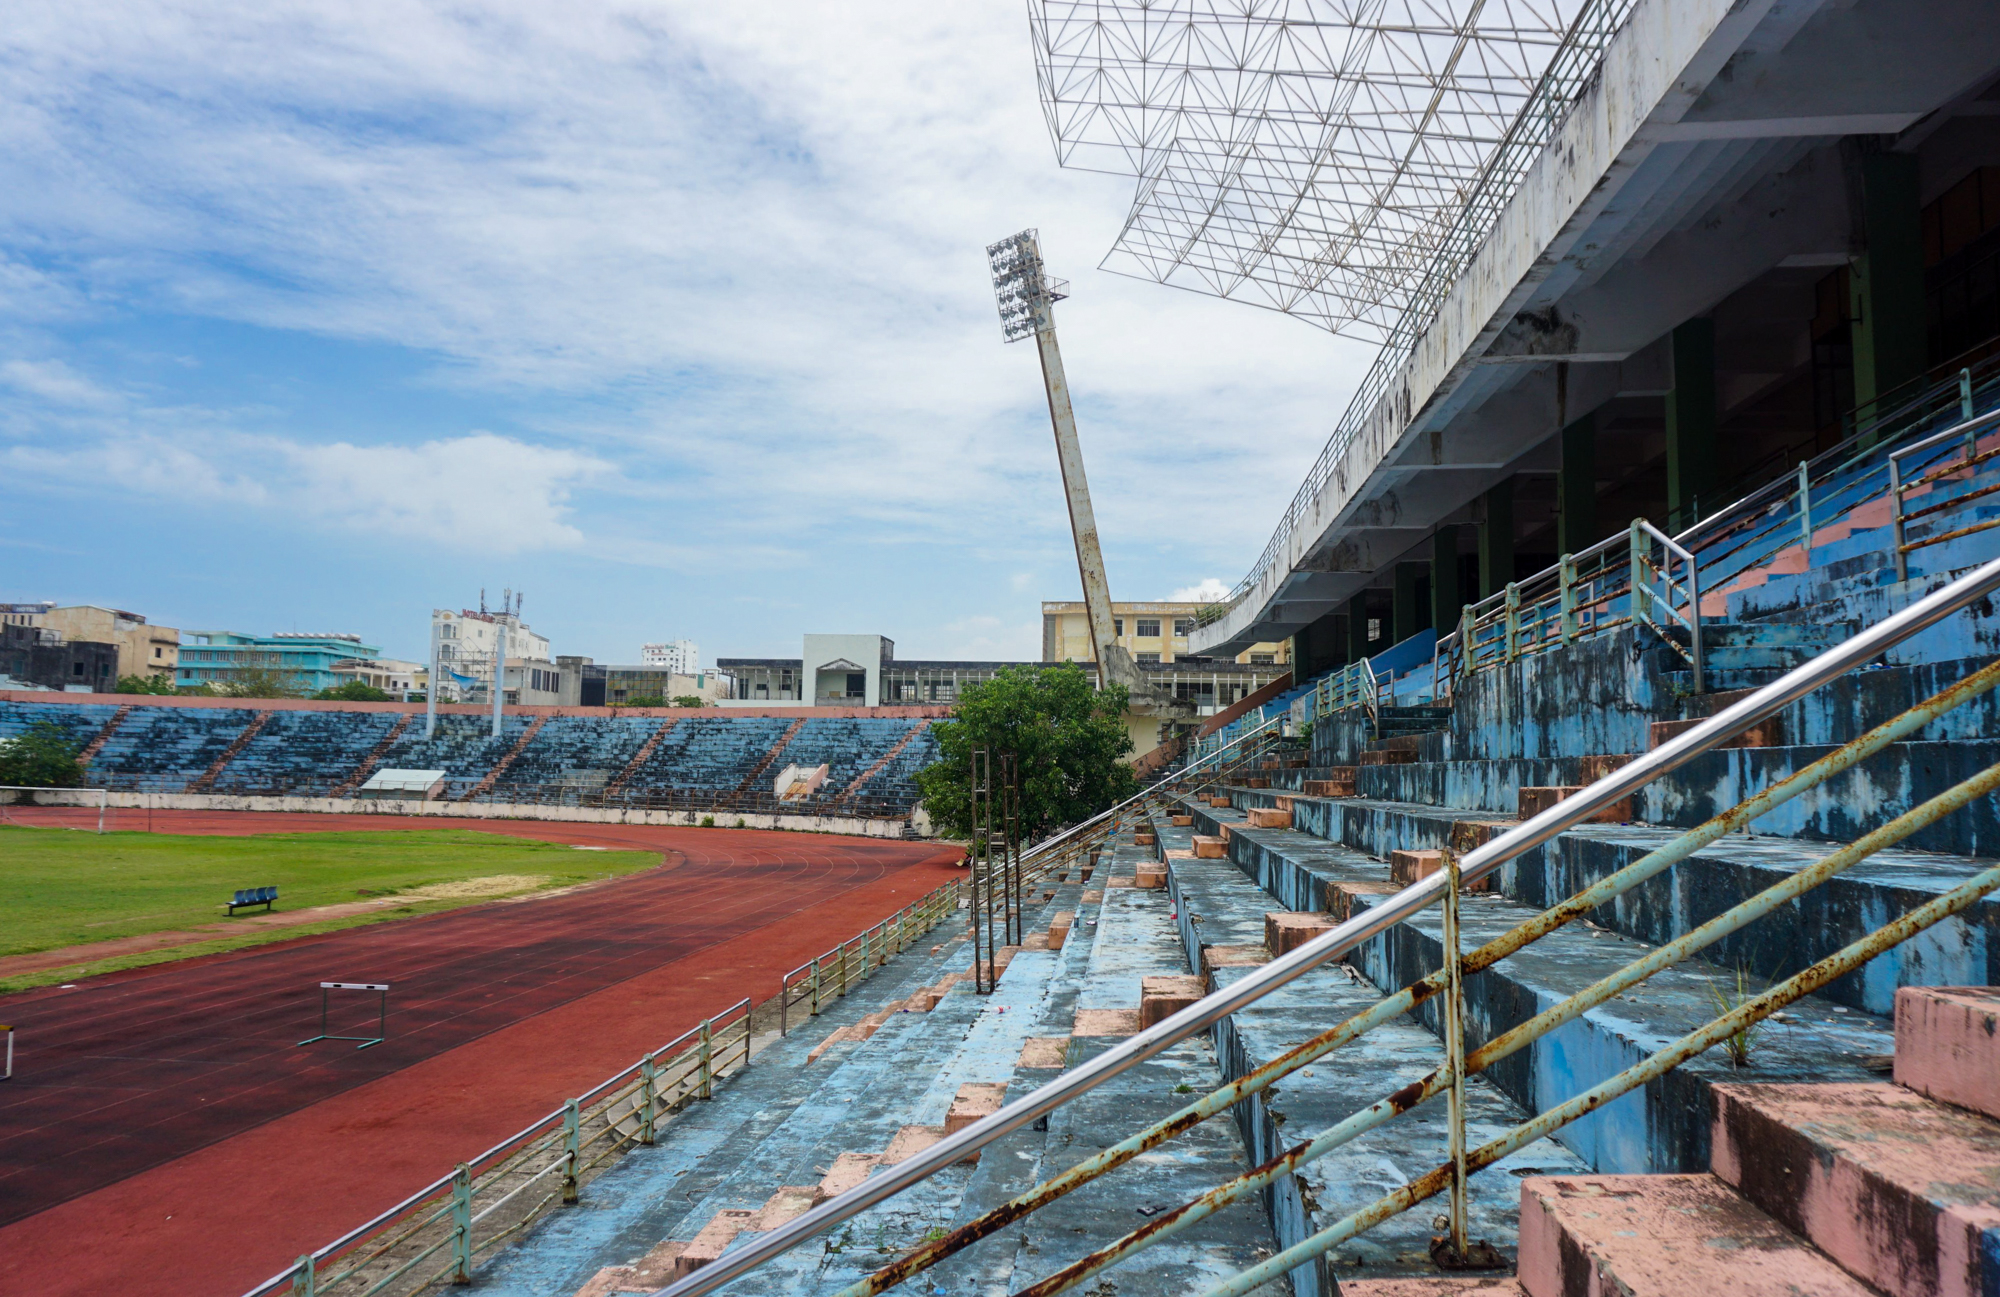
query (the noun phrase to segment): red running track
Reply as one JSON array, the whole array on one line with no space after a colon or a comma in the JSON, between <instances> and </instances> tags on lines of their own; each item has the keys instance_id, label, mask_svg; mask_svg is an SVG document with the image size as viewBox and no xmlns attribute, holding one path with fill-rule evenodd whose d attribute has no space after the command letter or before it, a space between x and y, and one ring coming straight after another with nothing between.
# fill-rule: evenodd
<instances>
[{"instance_id":1,"label":"red running track","mask_svg":"<svg viewBox=\"0 0 2000 1297\"><path fill-rule=\"evenodd\" d=\"M778 975L956 876L956 852L925 844L740 830L339 816L157 812L159 831L236 833L464 827L581 844L661 849L667 865L560 896L478 906L88 980L73 990L36 991L0 1001L20 1032L16 1078L0 1095L0 1292L233 1295L734 1000L773 994ZM319 980L390 981L389 1040L364 1051L339 1042L296 1045L319 1030ZM358 1035L370 997L353 997L347 1027Z\"/></svg>"}]
</instances>

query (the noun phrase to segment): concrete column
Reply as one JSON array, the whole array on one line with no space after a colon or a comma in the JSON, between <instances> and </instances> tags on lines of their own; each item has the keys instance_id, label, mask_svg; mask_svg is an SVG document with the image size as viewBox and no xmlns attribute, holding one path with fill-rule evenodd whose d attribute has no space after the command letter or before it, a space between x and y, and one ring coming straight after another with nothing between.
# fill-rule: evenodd
<instances>
[{"instance_id":1,"label":"concrete column","mask_svg":"<svg viewBox=\"0 0 2000 1297\"><path fill-rule=\"evenodd\" d=\"M1478 527L1479 565L1479 596L1483 598L1499 592L1514 578L1514 543L1511 479L1492 487L1483 495L1484 515Z\"/></svg>"},{"instance_id":2,"label":"concrete column","mask_svg":"<svg viewBox=\"0 0 2000 1297\"><path fill-rule=\"evenodd\" d=\"M1862 159L1862 199L1866 251L1853 260L1850 275L1854 387L1859 416L1864 422L1875 415L1867 404L1924 373L1928 359L1921 212L1917 159L1913 153L1871 153Z\"/></svg>"},{"instance_id":3,"label":"concrete column","mask_svg":"<svg viewBox=\"0 0 2000 1297\"><path fill-rule=\"evenodd\" d=\"M1695 318L1673 329L1671 336L1673 387L1665 401L1666 425L1668 530L1678 532L1718 505L1712 497L1719 484L1718 405L1715 371L1714 325L1711 318Z\"/></svg>"},{"instance_id":4,"label":"concrete column","mask_svg":"<svg viewBox=\"0 0 2000 1297\"><path fill-rule=\"evenodd\" d=\"M1404 562L1395 564L1393 594L1391 644L1399 643L1429 625L1428 615L1429 609L1419 597L1420 584L1429 573L1429 564L1422 562Z\"/></svg>"},{"instance_id":5,"label":"concrete column","mask_svg":"<svg viewBox=\"0 0 2000 1297\"><path fill-rule=\"evenodd\" d=\"M1430 623L1442 636L1458 625L1464 600L1460 589L1458 552L1459 528L1455 525L1443 525L1434 532L1430 579Z\"/></svg>"},{"instance_id":6,"label":"concrete column","mask_svg":"<svg viewBox=\"0 0 2000 1297\"><path fill-rule=\"evenodd\" d=\"M1557 504L1557 546L1560 553L1574 553L1599 540L1596 512L1595 415L1586 415L1562 429L1560 436L1560 461Z\"/></svg>"},{"instance_id":7,"label":"concrete column","mask_svg":"<svg viewBox=\"0 0 2000 1297\"><path fill-rule=\"evenodd\" d=\"M1347 645L1341 616L1330 612L1304 627L1292 637L1292 653L1295 681L1301 682L1344 663Z\"/></svg>"},{"instance_id":8,"label":"concrete column","mask_svg":"<svg viewBox=\"0 0 2000 1297\"><path fill-rule=\"evenodd\" d=\"M1348 661L1359 661L1371 656L1371 645L1367 637L1366 593L1357 593L1348 602L1346 616L1348 635L1347 647Z\"/></svg>"}]
</instances>

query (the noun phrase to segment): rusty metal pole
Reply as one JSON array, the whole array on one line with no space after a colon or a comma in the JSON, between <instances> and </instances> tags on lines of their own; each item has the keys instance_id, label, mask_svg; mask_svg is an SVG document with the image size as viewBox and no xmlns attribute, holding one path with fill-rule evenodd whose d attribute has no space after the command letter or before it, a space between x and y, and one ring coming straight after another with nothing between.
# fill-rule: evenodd
<instances>
[{"instance_id":1,"label":"rusty metal pole","mask_svg":"<svg viewBox=\"0 0 2000 1297\"><path fill-rule=\"evenodd\" d=\"M1450 1081L1448 1096L1449 1156L1455 1170L1450 1197L1449 1225L1450 1245L1460 1264L1467 1258L1464 1071L1465 1067L1463 986L1459 916L1460 878L1456 852L1447 851L1445 857L1449 878L1443 898L1444 956L1447 985L1445 1004L1445 1040Z\"/></svg>"}]
</instances>

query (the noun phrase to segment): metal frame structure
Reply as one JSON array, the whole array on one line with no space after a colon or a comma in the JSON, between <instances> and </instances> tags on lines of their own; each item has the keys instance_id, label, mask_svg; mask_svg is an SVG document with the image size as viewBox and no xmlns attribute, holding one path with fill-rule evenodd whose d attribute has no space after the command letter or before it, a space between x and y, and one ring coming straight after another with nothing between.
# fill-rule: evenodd
<instances>
[{"instance_id":1,"label":"metal frame structure","mask_svg":"<svg viewBox=\"0 0 2000 1297\"><path fill-rule=\"evenodd\" d=\"M1284 556L1291 533L1392 384L1396 374L1584 87L1634 0L1166 0L1029 0L1029 18L1042 102L1060 163L1135 177L1134 205L1103 268L1289 313L1332 331L1381 340L1381 349L1255 565L1226 602L1235 607Z\"/></svg>"},{"instance_id":2,"label":"metal frame structure","mask_svg":"<svg viewBox=\"0 0 2000 1297\"><path fill-rule=\"evenodd\" d=\"M328 1040L357 1041L356 1049L365 1049L383 1042L386 1038L386 1006L390 983L355 983L322 981L319 985L322 995L321 1033L296 1044L301 1047ZM329 997L332 990L373 992L378 994L378 1031L374 1037L328 1034Z\"/></svg>"},{"instance_id":3,"label":"metal frame structure","mask_svg":"<svg viewBox=\"0 0 2000 1297\"><path fill-rule=\"evenodd\" d=\"M32 794L55 792L70 794L94 792L98 794L98 822L96 831L99 835L105 832L106 814L108 807L108 795L111 790L108 785L94 788L63 788L59 789L41 786L22 786L0 785L0 793L24 792ZM5 820L7 807L13 803L0 802L0 822ZM31 800L27 805L41 805Z\"/></svg>"},{"instance_id":4,"label":"metal frame structure","mask_svg":"<svg viewBox=\"0 0 2000 1297\"><path fill-rule=\"evenodd\" d=\"M934 1174L1418 914L1515 859L1923 630L2000 590L2000 560L1994 560L1865 630L1523 823L1303 945L1071 1069L1049 1083L662 1290L659 1297L699 1297ZM1325 1032L1209 1096L844 1289L837 1297L882 1293L957 1250L1267 1086L1281 1076L1447 990L1457 976L1478 971L1592 910L1780 804L1901 739L2000 682L2000 665L1995 663L1460 959ZM1194 1201L1154 1218L1133 1234L1026 1289L1020 1297L1058 1293L1370 1128L1376 1127L1603 1001L1800 895L1941 816L2000 787L2000 766L1960 784L1646 956L1431 1075L1417 1099L1402 1090ZM1637 1088L2000 888L2000 867L1996 865L1745 1002L1625 1071L1470 1151L1458 1140L1454 1158L1366 1208L1210 1290L1208 1297L1246 1293L1626 1092Z\"/></svg>"}]
</instances>

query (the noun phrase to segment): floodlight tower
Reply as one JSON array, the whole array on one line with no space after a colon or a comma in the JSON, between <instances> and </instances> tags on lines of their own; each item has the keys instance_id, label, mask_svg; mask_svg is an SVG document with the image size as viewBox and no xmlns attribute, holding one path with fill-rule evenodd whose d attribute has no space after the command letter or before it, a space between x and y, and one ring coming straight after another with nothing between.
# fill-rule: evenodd
<instances>
[{"instance_id":1,"label":"floodlight tower","mask_svg":"<svg viewBox=\"0 0 2000 1297\"><path fill-rule=\"evenodd\" d=\"M1032 335L1037 342L1077 555L1101 689L1114 683L1127 686L1135 711L1177 710L1170 699L1155 698L1127 651L1117 643L1111 598L1069 393L1053 320L1052 304L1068 296L1068 282L1047 276L1040 252L1037 231L1031 228L987 247L1005 342L1010 343Z\"/></svg>"}]
</instances>

